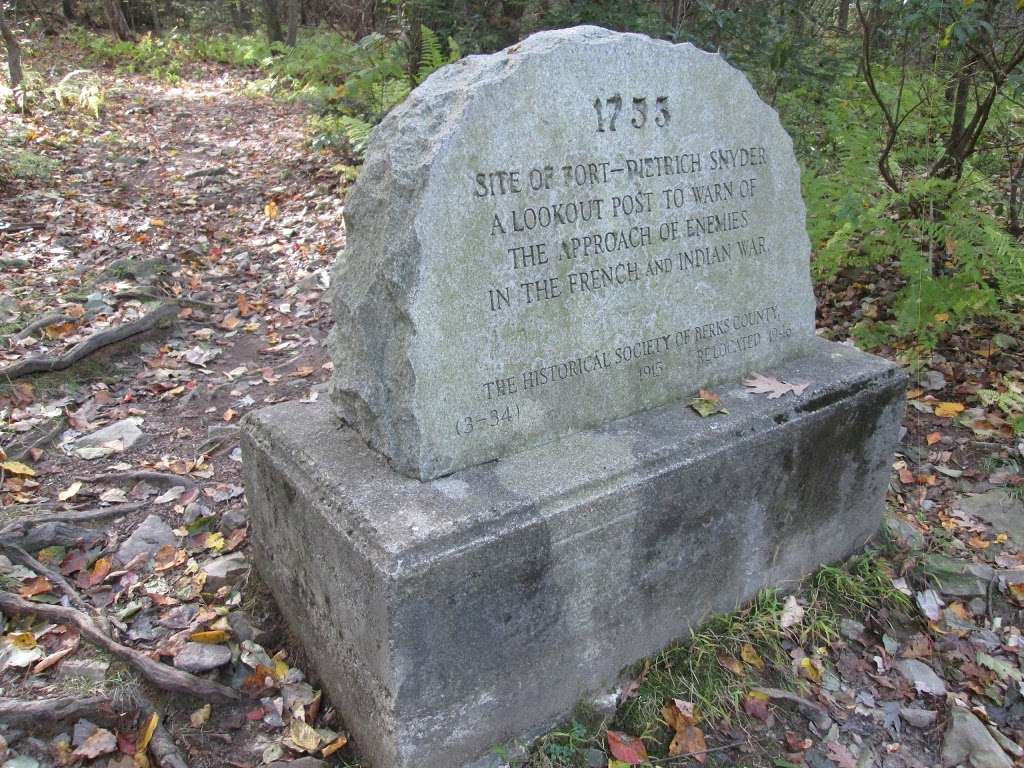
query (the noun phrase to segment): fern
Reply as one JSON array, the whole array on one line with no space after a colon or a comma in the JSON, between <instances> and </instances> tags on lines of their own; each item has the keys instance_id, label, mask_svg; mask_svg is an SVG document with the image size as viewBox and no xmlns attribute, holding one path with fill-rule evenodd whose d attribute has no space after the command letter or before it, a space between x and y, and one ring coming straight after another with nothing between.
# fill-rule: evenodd
<instances>
[{"instance_id":1,"label":"fern","mask_svg":"<svg viewBox=\"0 0 1024 768\"><path fill-rule=\"evenodd\" d=\"M425 25L421 25L420 32L420 54L419 67L415 77L415 82L419 84L426 80L432 73L449 63L453 63L461 58L461 51L457 43L453 38L449 37L447 42L449 53L445 56L438 35Z\"/></svg>"}]
</instances>

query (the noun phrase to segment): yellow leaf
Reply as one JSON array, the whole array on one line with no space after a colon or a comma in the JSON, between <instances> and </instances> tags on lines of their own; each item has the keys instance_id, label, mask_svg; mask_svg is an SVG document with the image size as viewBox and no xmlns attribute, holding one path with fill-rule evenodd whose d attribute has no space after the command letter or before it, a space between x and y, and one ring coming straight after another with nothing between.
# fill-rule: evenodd
<instances>
[{"instance_id":1,"label":"yellow leaf","mask_svg":"<svg viewBox=\"0 0 1024 768\"><path fill-rule=\"evenodd\" d=\"M279 681L283 680L288 673L289 669L288 665L283 661L275 658L275 663L273 673L275 680Z\"/></svg>"},{"instance_id":2,"label":"yellow leaf","mask_svg":"<svg viewBox=\"0 0 1024 768\"><path fill-rule=\"evenodd\" d=\"M67 488L59 493L58 497L60 501L65 501L75 496L82 488L82 481L75 481Z\"/></svg>"},{"instance_id":3,"label":"yellow leaf","mask_svg":"<svg viewBox=\"0 0 1024 768\"><path fill-rule=\"evenodd\" d=\"M8 460L0 463L0 468L15 475L36 476L35 470L28 466L20 462L12 460Z\"/></svg>"},{"instance_id":4,"label":"yellow leaf","mask_svg":"<svg viewBox=\"0 0 1024 768\"><path fill-rule=\"evenodd\" d=\"M37 646L35 637L32 632L12 632L5 637L19 650L31 650Z\"/></svg>"},{"instance_id":5,"label":"yellow leaf","mask_svg":"<svg viewBox=\"0 0 1024 768\"><path fill-rule=\"evenodd\" d=\"M138 753L145 753L151 741L159 722L159 717L157 713L153 712L141 728L138 735L136 743L136 749Z\"/></svg>"},{"instance_id":6,"label":"yellow leaf","mask_svg":"<svg viewBox=\"0 0 1024 768\"><path fill-rule=\"evenodd\" d=\"M276 201L272 200L265 204L264 211L266 217L272 220L277 218L278 214L278 207Z\"/></svg>"},{"instance_id":7,"label":"yellow leaf","mask_svg":"<svg viewBox=\"0 0 1024 768\"><path fill-rule=\"evenodd\" d=\"M924 394L924 390L920 388L913 388L915 389L908 390L906 394L907 399L915 399L919 398Z\"/></svg>"},{"instance_id":8,"label":"yellow leaf","mask_svg":"<svg viewBox=\"0 0 1024 768\"><path fill-rule=\"evenodd\" d=\"M1007 541L1009 537L1007 533L1003 532L1004 533L1000 533L996 536L995 543L998 544L1003 544Z\"/></svg>"},{"instance_id":9,"label":"yellow leaf","mask_svg":"<svg viewBox=\"0 0 1024 768\"><path fill-rule=\"evenodd\" d=\"M223 534L219 532L215 532L208 535L205 543L207 549L212 549L218 551L222 551L225 546L225 538Z\"/></svg>"},{"instance_id":10,"label":"yellow leaf","mask_svg":"<svg viewBox=\"0 0 1024 768\"><path fill-rule=\"evenodd\" d=\"M756 650L751 644L747 643L742 646L741 651L741 657L743 661L759 670L763 671L765 667L765 663Z\"/></svg>"},{"instance_id":11,"label":"yellow leaf","mask_svg":"<svg viewBox=\"0 0 1024 768\"><path fill-rule=\"evenodd\" d=\"M292 720L289 729L289 735L292 741L297 747L306 752L314 752L319 746L321 739L319 735L314 728L297 718Z\"/></svg>"},{"instance_id":12,"label":"yellow leaf","mask_svg":"<svg viewBox=\"0 0 1024 768\"><path fill-rule=\"evenodd\" d=\"M943 323L949 320L950 316L948 313L938 313L934 315L935 321L939 323Z\"/></svg>"},{"instance_id":13,"label":"yellow leaf","mask_svg":"<svg viewBox=\"0 0 1024 768\"><path fill-rule=\"evenodd\" d=\"M963 404L954 402L942 402L936 407L934 412L936 416L947 418L951 418L964 411L965 407Z\"/></svg>"},{"instance_id":14,"label":"yellow leaf","mask_svg":"<svg viewBox=\"0 0 1024 768\"><path fill-rule=\"evenodd\" d=\"M209 644L217 644L226 642L230 637L229 631L221 630L208 630L193 633L189 638L194 642Z\"/></svg>"},{"instance_id":15,"label":"yellow leaf","mask_svg":"<svg viewBox=\"0 0 1024 768\"><path fill-rule=\"evenodd\" d=\"M810 657L803 657L799 663L799 675L816 683L820 683L822 679L821 673Z\"/></svg>"}]
</instances>

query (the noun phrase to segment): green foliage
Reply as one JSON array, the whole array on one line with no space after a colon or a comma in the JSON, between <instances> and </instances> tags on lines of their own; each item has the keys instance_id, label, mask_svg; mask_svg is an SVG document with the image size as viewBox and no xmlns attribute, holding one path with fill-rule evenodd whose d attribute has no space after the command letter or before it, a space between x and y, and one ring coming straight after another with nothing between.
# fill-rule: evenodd
<instances>
[{"instance_id":1,"label":"green foliage","mask_svg":"<svg viewBox=\"0 0 1024 768\"><path fill-rule=\"evenodd\" d=\"M762 590L748 606L734 613L712 616L693 632L688 640L668 648L651 662L646 662L637 696L629 701L619 713L620 722L629 733L642 734L658 727L662 707L670 698L679 698L696 703L708 720L713 722L732 717L741 710L743 696L750 687L752 677L763 675L781 687L794 687L790 650L793 643L807 649L827 644L838 636L838 622L844 616L858 617L885 612L906 615L911 607L906 597L893 587L886 562L872 551L851 559L841 566L826 566L808 579L799 595L805 612L800 623L785 630L780 626L785 600L777 590ZM746 664L742 676L728 670L719 657L740 660L744 644L751 646L765 662L765 673L759 673Z\"/></svg>"},{"instance_id":2,"label":"green foliage","mask_svg":"<svg viewBox=\"0 0 1024 768\"><path fill-rule=\"evenodd\" d=\"M804 165L803 190L808 209L808 229L814 254L813 272L817 281L833 280L841 271L887 263L895 266L903 284L893 299L885 320L864 319L854 330L855 339L866 348L902 340L929 349L961 323L1008 310L1024 299L1024 247L1008 233L997 214L1003 193L980 168L992 160L980 155L967 166L960 181L929 177L927 170L940 151L934 138L942 133L943 110L930 102L941 83L921 72L903 86L906 100L923 103L904 122L902 141L889 160L905 183L899 193L883 184L878 169L881 115L857 76L843 76L827 91L802 87L782 95L779 106L785 123L795 137L798 155ZM994 109L997 121L1020 121L1024 116L1011 100L1001 99ZM881 91L894 93L900 86L896 69L882 69L875 74Z\"/></svg>"},{"instance_id":3,"label":"green foliage","mask_svg":"<svg viewBox=\"0 0 1024 768\"><path fill-rule=\"evenodd\" d=\"M50 178L59 164L54 160L25 148L29 139L29 133L22 131L7 131L0 134L0 183L6 183L15 179L33 179L44 180Z\"/></svg>"},{"instance_id":4,"label":"green foliage","mask_svg":"<svg viewBox=\"0 0 1024 768\"><path fill-rule=\"evenodd\" d=\"M98 119L105 103L105 98L99 77L89 70L74 70L63 77L52 90L54 100L60 108L71 110L75 110L89 114Z\"/></svg>"},{"instance_id":5,"label":"green foliage","mask_svg":"<svg viewBox=\"0 0 1024 768\"><path fill-rule=\"evenodd\" d=\"M457 61L461 56L460 48L454 38L449 37L448 42L449 53L445 57L439 37L428 27L421 25L420 29L421 51L416 79L416 83L421 83L435 71L445 65Z\"/></svg>"}]
</instances>

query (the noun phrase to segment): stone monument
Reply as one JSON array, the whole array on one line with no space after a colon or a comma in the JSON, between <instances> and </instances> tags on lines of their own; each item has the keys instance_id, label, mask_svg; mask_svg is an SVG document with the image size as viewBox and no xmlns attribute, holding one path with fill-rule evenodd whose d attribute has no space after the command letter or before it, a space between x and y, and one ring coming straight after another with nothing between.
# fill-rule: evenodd
<instances>
[{"instance_id":1,"label":"stone monument","mask_svg":"<svg viewBox=\"0 0 1024 768\"><path fill-rule=\"evenodd\" d=\"M623 666L664 646L711 612L732 609L766 585L786 584L861 547L877 529L903 405L904 376L891 363L815 337L804 205L790 138L742 74L716 55L635 35L579 27L537 34L497 54L470 57L436 72L374 130L364 169L346 201L347 248L335 267L332 402L282 404L253 413L245 422L243 451L257 565L307 649L319 678L374 768L454 768L474 763L500 742L541 732L567 714L581 697L610 683ZM773 400L744 389L741 379L754 371L808 387ZM702 418L685 404L703 387L716 388L729 413Z\"/></svg>"}]
</instances>

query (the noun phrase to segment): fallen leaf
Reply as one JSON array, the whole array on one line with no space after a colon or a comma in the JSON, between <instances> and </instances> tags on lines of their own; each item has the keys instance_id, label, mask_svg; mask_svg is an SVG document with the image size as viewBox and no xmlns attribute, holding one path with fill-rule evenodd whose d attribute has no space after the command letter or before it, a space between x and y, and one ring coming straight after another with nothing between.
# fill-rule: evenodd
<instances>
[{"instance_id":1,"label":"fallen leaf","mask_svg":"<svg viewBox=\"0 0 1024 768\"><path fill-rule=\"evenodd\" d=\"M27 476L36 476L36 471L32 468L20 462L12 460L8 460L0 463L0 468L12 474Z\"/></svg>"},{"instance_id":2,"label":"fallen leaf","mask_svg":"<svg viewBox=\"0 0 1024 768\"><path fill-rule=\"evenodd\" d=\"M275 200L271 200L264 206L264 212L267 218L273 220L277 218L278 214L278 206Z\"/></svg>"},{"instance_id":3,"label":"fallen leaf","mask_svg":"<svg viewBox=\"0 0 1024 768\"><path fill-rule=\"evenodd\" d=\"M37 595L46 593L51 591L53 586L47 578L42 576L37 576L23 581L19 591L20 596L24 598L30 598Z\"/></svg>"},{"instance_id":4,"label":"fallen leaf","mask_svg":"<svg viewBox=\"0 0 1024 768\"><path fill-rule=\"evenodd\" d=\"M952 418L959 414L965 410L965 405L954 402L942 402L936 407L934 412L936 416L947 418Z\"/></svg>"},{"instance_id":5,"label":"fallen leaf","mask_svg":"<svg viewBox=\"0 0 1024 768\"><path fill-rule=\"evenodd\" d=\"M111 732L103 728L97 728L78 748L74 750L73 755L80 758L93 759L99 756L114 752L117 748L117 741L115 735Z\"/></svg>"},{"instance_id":6,"label":"fallen leaf","mask_svg":"<svg viewBox=\"0 0 1024 768\"><path fill-rule=\"evenodd\" d=\"M208 644L218 644L226 642L230 639L230 633L225 630L207 630L193 633L189 639L194 642Z\"/></svg>"},{"instance_id":7,"label":"fallen leaf","mask_svg":"<svg viewBox=\"0 0 1024 768\"><path fill-rule=\"evenodd\" d=\"M765 664L762 658L751 644L747 643L741 647L741 657L743 661L761 671L765 670Z\"/></svg>"},{"instance_id":8,"label":"fallen leaf","mask_svg":"<svg viewBox=\"0 0 1024 768\"><path fill-rule=\"evenodd\" d=\"M319 747L321 739L316 730L306 723L296 718L291 721L289 728L289 735L293 743L303 751L311 753Z\"/></svg>"},{"instance_id":9,"label":"fallen leaf","mask_svg":"<svg viewBox=\"0 0 1024 768\"><path fill-rule=\"evenodd\" d=\"M939 442L942 436L940 432L933 432L926 435L926 440L928 445L933 445Z\"/></svg>"},{"instance_id":10,"label":"fallen leaf","mask_svg":"<svg viewBox=\"0 0 1024 768\"><path fill-rule=\"evenodd\" d=\"M745 696L743 704L744 710L747 714L764 722L768 722L772 716L768 705L769 701L769 697L757 691L751 691Z\"/></svg>"},{"instance_id":11,"label":"fallen leaf","mask_svg":"<svg viewBox=\"0 0 1024 768\"><path fill-rule=\"evenodd\" d=\"M738 676L743 674L743 667L740 661L733 657L719 652L716 657L720 665L734 674L738 675Z\"/></svg>"},{"instance_id":12,"label":"fallen leaf","mask_svg":"<svg viewBox=\"0 0 1024 768\"><path fill-rule=\"evenodd\" d=\"M108 556L97 559L87 577L86 582L86 586L93 587L103 582L112 569L112 559Z\"/></svg>"},{"instance_id":13,"label":"fallen leaf","mask_svg":"<svg viewBox=\"0 0 1024 768\"><path fill-rule=\"evenodd\" d=\"M647 749L641 740L621 732L608 730L607 735L609 749L613 757L629 765L638 765L648 761Z\"/></svg>"},{"instance_id":14,"label":"fallen leaf","mask_svg":"<svg viewBox=\"0 0 1024 768\"><path fill-rule=\"evenodd\" d=\"M144 754L148 748L159 722L159 716L156 712L152 712L146 721L140 728L136 743L136 749L138 754Z\"/></svg>"},{"instance_id":15,"label":"fallen leaf","mask_svg":"<svg viewBox=\"0 0 1024 768\"><path fill-rule=\"evenodd\" d=\"M348 744L348 738L346 735L342 735L337 738L322 748L321 755L326 758L330 756Z\"/></svg>"},{"instance_id":16,"label":"fallen leaf","mask_svg":"<svg viewBox=\"0 0 1024 768\"><path fill-rule=\"evenodd\" d=\"M811 658L805 656L800 661L798 667L800 676L813 682L820 684L822 680L822 675L820 670Z\"/></svg>"},{"instance_id":17,"label":"fallen leaf","mask_svg":"<svg viewBox=\"0 0 1024 768\"><path fill-rule=\"evenodd\" d=\"M58 499L61 501L66 501L78 494L83 485L81 481L76 481L58 494Z\"/></svg>"},{"instance_id":18,"label":"fallen leaf","mask_svg":"<svg viewBox=\"0 0 1024 768\"><path fill-rule=\"evenodd\" d=\"M188 556L185 550L176 548L173 544L163 544L154 556L154 571L161 572L176 567L186 562Z\"/></svg>"},{"instance_id":19,"label":"fallen leaf","mask_svg":"<svg viewBox=\"0 0 1024 768\"><path fill-rule=\"evenodd\" d=\"M857 763L849 751L846 746L834 741L830 741L825 744L828 752L828 758L836 764L840 768L857 768Z\"/></svg>"},{"instance_id":20,"label":"fallen leaf","mask_svg":"<svg viewBox=\"0 0 1024 768\"><path fill-rule=\"evenodd\" d=\"M687 404L702 417L708 417L715 414L728 414L728 411L722 406L721 399L719 395L709 390L701 389L696 397Z\"/></svg>"},{"instance_id":21,"label":"fallen leaf","mask_svg":"<svg viewBox=\"0 0 1024 768\"><path fill-rule=\"evenodd\" d=\"M754 372L749 379L744 380L744 384L752 394L767 394L768 399L777 399L791 392L796 395L801 395L809 385L809 383L797 384L783 381Z\"/></svg>"}]
</instances>

